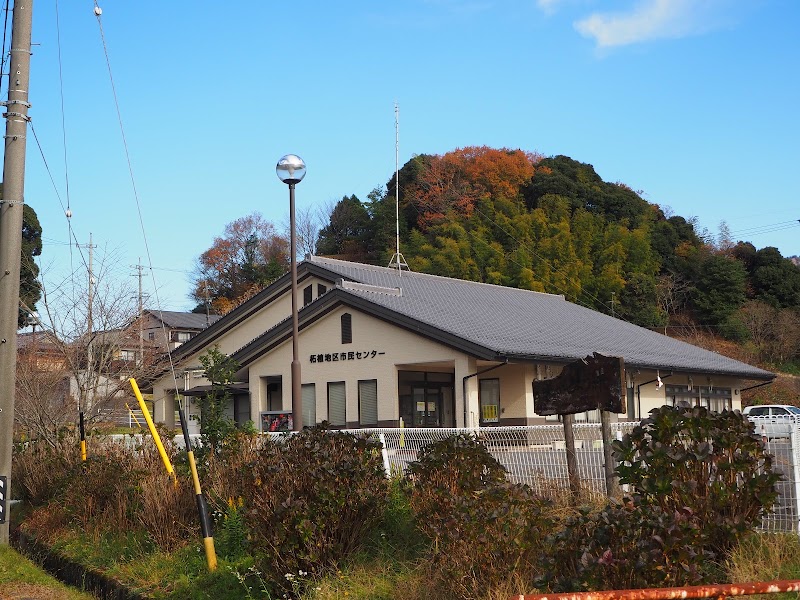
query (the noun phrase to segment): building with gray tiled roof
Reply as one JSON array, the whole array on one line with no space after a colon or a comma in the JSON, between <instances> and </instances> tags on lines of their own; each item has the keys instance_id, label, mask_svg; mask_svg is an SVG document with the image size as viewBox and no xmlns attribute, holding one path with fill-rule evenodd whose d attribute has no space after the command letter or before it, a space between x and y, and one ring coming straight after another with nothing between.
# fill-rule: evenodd
<instances>
[{"instance_id":1,"label":"building with gray tiled roof","mask_svg":"<svg viewBox=\"0 0 800 600\"><path fill-rule=\"evenodd\" d=\"M463 426L544 422L534 411L535 381L555 376L565 364L596 353L624 358L627 399L620 419L636 419L663 403L688 402L716 409L740 407L741 388L773 380L774 374L567 301L561 296L318 257L309 257L298 266L300 342L305 424L326 420L342 427L396 426L402 418L406 426ZM274 413L289 410L291 348L290 281L288 274L180 346L173 355L181 373L191 373L180 381L159 380L153 389L164 420L170 421L174 392L206 383L197 358L215 344L240 364L239 382L248 384L239 391L232 412L257 422ZM597 415L588 413L577 419L593 420Z\"/></svg>"}]
</instances>

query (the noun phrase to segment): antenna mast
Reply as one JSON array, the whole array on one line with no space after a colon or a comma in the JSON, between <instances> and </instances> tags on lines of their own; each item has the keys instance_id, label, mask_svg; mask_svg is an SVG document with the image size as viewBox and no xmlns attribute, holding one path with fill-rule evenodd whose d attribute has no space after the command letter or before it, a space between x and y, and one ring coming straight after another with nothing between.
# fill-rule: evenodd
<instances>
[{"instance_id":1,"label":"antenna mast","mask_svg":"<svg viewBox=\"0 0 800 600\"><path fill-rule=\"evenodd\" d=\"M408 271L408 266L403 256L400 252L399 219L399 108L396 101L394 106L395 112L395 151L396 165L395 188L396 210L396 251L390 261L388 266L397 268L400 275L404 267Z\"/></svg>"}]
</instances>

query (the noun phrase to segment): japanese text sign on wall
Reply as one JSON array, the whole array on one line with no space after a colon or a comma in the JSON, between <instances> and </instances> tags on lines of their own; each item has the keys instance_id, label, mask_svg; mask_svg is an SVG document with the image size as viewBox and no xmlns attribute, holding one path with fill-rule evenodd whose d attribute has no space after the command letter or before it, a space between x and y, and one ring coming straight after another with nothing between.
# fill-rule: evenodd
<instances>
[{"instance_id":1,"label":"japanese text sign on wall","mask_svg":"<svg viewBox=\"0 0 800 600\"><path fill-rule=\"evenodd\" d=\"M366 351L354 351L312 354L308 357L311 363L333 362L372 359L378 356L385 355L386 352L374 350L368 350Z\"/></svg>"},{"instance_id":2,"label":"japanese text sign on wall","mask_svg":"<svg viewBox=\"0 0 800 600\"><path fill-rule=\"evenodd\" d=\"M593 355L566 365L558 376L550 379L534 382L534 411L540 416L573 414L598 409L616 413L624 413L624 362L622 357L608 357L593 352Z\"/></svg>"}]
</instances>

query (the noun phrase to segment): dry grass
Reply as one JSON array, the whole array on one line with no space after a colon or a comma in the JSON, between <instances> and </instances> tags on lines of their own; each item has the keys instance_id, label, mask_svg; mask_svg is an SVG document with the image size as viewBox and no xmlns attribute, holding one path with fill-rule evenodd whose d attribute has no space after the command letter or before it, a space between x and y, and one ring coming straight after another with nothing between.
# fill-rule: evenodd
<instances>
[{"instance_id":1,"label":"dry grass","mask_svg":"<svg viewBox=\"0 0 800 600\"><path fill-rule=\"evenodd\" d=\"M731 552L727 567L728 574L731 582L739 583L800 578L800 539L797 534L785 533L759 533L750 535L745 539Z\"/></svg>"}]
</instances>

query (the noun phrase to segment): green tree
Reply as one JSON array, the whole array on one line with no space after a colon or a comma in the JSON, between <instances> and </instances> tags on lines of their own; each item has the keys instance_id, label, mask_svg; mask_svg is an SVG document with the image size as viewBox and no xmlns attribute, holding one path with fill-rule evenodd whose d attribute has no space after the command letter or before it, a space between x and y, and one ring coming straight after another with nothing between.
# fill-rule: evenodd
<instances>
[{"instance_id":1,"label":"green tree","mask_svg":"<svg viewBox=\"0 0 800 600\"><path fill-rule=\"evenodd\" d=\"M23 207L23 221L21 251L20 284L20 301L31 310L35 310L36 304L41 299L41 288L38 281L39 268L33 257L41 256L42 246L42 229L35 211L30 205L26 204ZM27 320L28 314L21 305L18 318L18 326L23 327Z\"/></svg>"},{"instance_id":2,"label":"green tree","mask_svg":"<svg viewBox=\"0 0 800 600\"><path fill-rule=\"evenodd\" d=\"M569 198L572 210L583 208L593 213L603 215L606 219L625 223L630 226L638 226L644 220L650 217L652 211L649 204L626 184L605 182L595 171L592 165L576 161L569 157L561 155L540 160L537 165L537 171L523 191L526 203L532 209L538 207L542 198L553 194Z\"/></svg>"},{"instance_id":3,"label":"green tree","mask_svg":"<svg viewBox=\"0 0 800 600\"><path fill-rule=\"evenodd\" d=\"M370 221L370 216L366 208L355 195L343 197L336 205L331 213L329 224L320 231L316 251L320 255L343 255L352 259L364 259L369 252L366 244Z\"/></svg>"},{"instance_id":4,"label":"green tree","mask_svg":"<svg viewBox=\"0 0 800 600\"><path fill-rule=\"evenodd\" d=\"M206 300L210 301L216 313L224 314L279 277L288 270L288 241L277 233L275 226L258 213L253 213L227 224L223 235L214 239L212 246L200 255L195 268L192 297L204 309Z\"/></svg>"},{"instance_id":5,"label":"green tree","mask_svg":"<svg viewBox=\"0 0 800 600\"><path fill-rule=\"evenodd\" d=\"M239 366L235 361L214 346L198 358L205 371L205 377L212 383L212 388L201 400L201 425L200 430L203 448L214 454L231 434L236 430L236 423L226 415L226 409L232 398L228 387L233 381Z\"/></svg>"},{"instance_id":6,"label":"green tree","mask_svg":"<svg viewBox=\"0 0 800 600\"><path fill-rule=\"evenodd\" d=\"M694 307L703 324L708 326L725 328L729 319L744 303L745 297L746 272L743 265L737 260L720 255L711 254L702 264L693 300Z\"/></svg>"},{"instance_id":7,"label":"green tree","mask_svg":"<svg viewBox=\"0 0 800 600\"><path fill-rule=\"evenodd\" d=\"M800 307L800 269L788 259L783 257L777 248L767 247L756 252L752 264L751 282L756 298L781 308Z\"/></svg>"},{"instance_id":8,"label":"green tree","mask_svg":"<svg viewBox=\"0 0 800 600\"><path fill-rule=\"evenodd\" d=\"M23 204L22 238L21 243L20 283L20 297L21 303L18 314L18 328L24 327L28 320L29 312L21 307L23 302L32 312L36 307L36 303L41 299L41 290L38 280L39 269L34 257L41 256L42 244L41 238L42 229L35 211L29 204ZM3 196L3 190L2 183L0 183L0 201Z\"/></svg>"}]
</instances>

